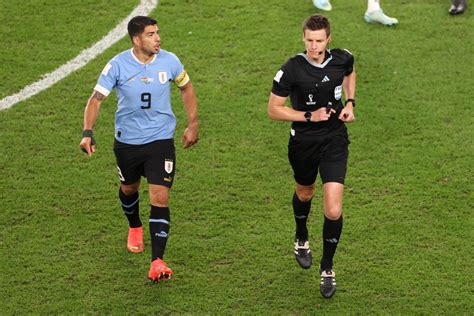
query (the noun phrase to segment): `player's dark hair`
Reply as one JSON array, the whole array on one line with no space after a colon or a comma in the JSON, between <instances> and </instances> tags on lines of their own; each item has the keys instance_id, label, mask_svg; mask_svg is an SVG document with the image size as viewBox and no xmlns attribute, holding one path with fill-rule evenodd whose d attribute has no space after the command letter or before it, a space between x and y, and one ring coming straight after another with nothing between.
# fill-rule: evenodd
<instances>
[{"instance_id":1,"label":"player's dark hair","mask_svg":"<svg viewBox=\"0 0 474 316\"><path fill-rule=\"evenodd\" d=\"M132 41L133 41L133 37L134 37L144 32L145 27L151 25L156 25L157 21L149 17L145 16L135 16L129 21L127 29L128 29L128 33Z\"/></svg>"},{"instance_id":2,"label":"player's dark hair","mask_svg":"<svg viewBox=\"0 0 474 316\"><path fill-rule=\"evenodd\" d=\"M330 23L328 18L324 16L317 14L316 14L309 17L304 21L303 26L303 33L304 33L306 29L313 31L318 30L325 29L328 37L330 34Z\"/></svg>"}]
</instances>

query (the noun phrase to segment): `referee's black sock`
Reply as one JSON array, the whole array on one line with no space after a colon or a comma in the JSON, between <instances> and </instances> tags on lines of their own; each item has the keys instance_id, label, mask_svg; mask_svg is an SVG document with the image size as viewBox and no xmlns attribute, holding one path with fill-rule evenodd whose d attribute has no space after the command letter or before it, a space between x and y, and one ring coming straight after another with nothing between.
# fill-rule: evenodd
<instances>
[{"instance_id":1,"label":"referee's black sock","mask_svg":"<svg viewBox=\"0 0 474 316\"><path fill-rule=\"evenodd\" d=\"M300 201L295 191L292 203L294 212L294 216L296 225L296 238L304 241L308 240L307 220L310 210L311 204L311 200L306 202Z\"/></svg>"},{"instance_id":2,"label":"referee's black sock","mask_svg":"<svg viewBox=\"0 0 474 316\"><path fill-rule=\"evenodd\" d=\"M152 261L158 258L163 259L163 257L168 237L169 230L170 216L170 211L168 207L158 207L152 205L151 208L149 223L151 240L152 250Z\"/></svg>"},{"instance_id":3,"label":"referee's black sock","mask_svg":"<svg viewBox=\"0 0 474 316\"><path fill-rule=\"evenodd\" d=\"M134 228L141 227L142 223L139 216L139 195L138 191L134 194L130 196L125 195L120 188L119 191L119 197L123 211L127 218L129 222L129 227Z\"/></svg>"},{"instance_id":4,"label":"referee's black sock","mask_svg":"<svg viewBox=\"0 0 474 316\"><path fill-rule=\"evenodd\" d=\"M326 216L324 220L323 231L323 256L321 262L321 270L328 270L332 269L333 265L333 258L339 241L343 226L343 218L342 213L338 220L330 220Z\"/></svg>"}]
</instances>

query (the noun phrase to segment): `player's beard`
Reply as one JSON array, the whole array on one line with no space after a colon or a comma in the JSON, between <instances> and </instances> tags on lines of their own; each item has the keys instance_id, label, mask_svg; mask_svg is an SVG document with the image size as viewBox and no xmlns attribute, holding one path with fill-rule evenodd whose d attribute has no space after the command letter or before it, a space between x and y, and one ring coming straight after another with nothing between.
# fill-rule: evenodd
<instances>
[{"instance_id":1,"label":"player's beard","mask_svg":"<svg viewBox=\"0 0 474 316\"><path fill-rule=\"evenodd\" d=\"M153 46L149 49L144 50L145 53L149 56L151 56L159 53L160 49L159 45L157 48L155 45Z\"/></svg>"}]
</instances>

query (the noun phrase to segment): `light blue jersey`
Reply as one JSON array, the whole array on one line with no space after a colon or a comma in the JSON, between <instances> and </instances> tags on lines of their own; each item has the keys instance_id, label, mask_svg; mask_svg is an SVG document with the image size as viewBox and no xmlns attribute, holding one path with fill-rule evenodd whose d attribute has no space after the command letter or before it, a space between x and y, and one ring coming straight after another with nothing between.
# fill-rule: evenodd
<instances>
[{"instance_id":1,"label":"light blue jersey","mask_svg":"<svg viewBox=\"0 0 474 316\"><path fill-rule=\"evenodd\" d=\"M104 68L94 89L107 97L115 87L119 104L115 116L115 138L120 142L134 145L150 143L156 140L169 139L173 138L176 125L176 119L171 107L170 94L170 81L175 81L180 88L190 80L177 56L162 49L155 55L150 63L144 64L138 60L131 49L116 55Z\"/></svg>"}]
</instances>

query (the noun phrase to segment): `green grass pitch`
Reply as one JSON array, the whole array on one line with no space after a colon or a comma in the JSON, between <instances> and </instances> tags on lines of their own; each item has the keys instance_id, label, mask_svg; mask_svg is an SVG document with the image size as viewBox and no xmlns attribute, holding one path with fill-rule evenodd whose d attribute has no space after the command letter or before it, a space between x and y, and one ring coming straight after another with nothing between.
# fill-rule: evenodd
<instances>
[{"instance_id":1,"label":"green grass pitch","mask_svg":"<svg viewBox=\"0 0 474 316\"><path fill-rule=\"evenodd\" d=\"M334 10L328 14L332 23L332 47L348 48L355 56L357 75L356 123L349 125L351 144L344 205L344 232L334 261L339 290L330 301L320 297L317 268L300 270L291 251L294 227L291 205L294 184L287 157L288 123L268 120L266 107L273 76L287 58L303 50L301 23L307 16L317 12L310 0L251 1L247 0L161 0L152 15L159 20L163 48L176 53L186 66L197 92L200 109L200 144L189 150L177 149L177 174L170 201L172 226L165 259L175 272L173 281L151 285L147 280L150 245L146 226L145 253L133 254L126 250L127 224L117 199L118 183L112 149L115 93L104 102L95 131L98 149L90 160L79 150L84 106L106 61L131 45L126 37L83 68L43 92L0 113L0 314L457 314L474 314L473 184L474 88L474 4L461 16L448 16L449 0L386 0L381 3L385 13L397 17L401 24L392 28L364 23L365 0L332 0ZM0 0L0 99L12 94L69 60L101 38L132 10L140 1ZM308 226L316 263L320 260L322 215L319 181ZM177 144L185 127L185 117L178 91L173 89L173 106L178 119ZM147 190L141 187L141 214L145 223L149 213Z\"/></svg>"}]
</instances>

